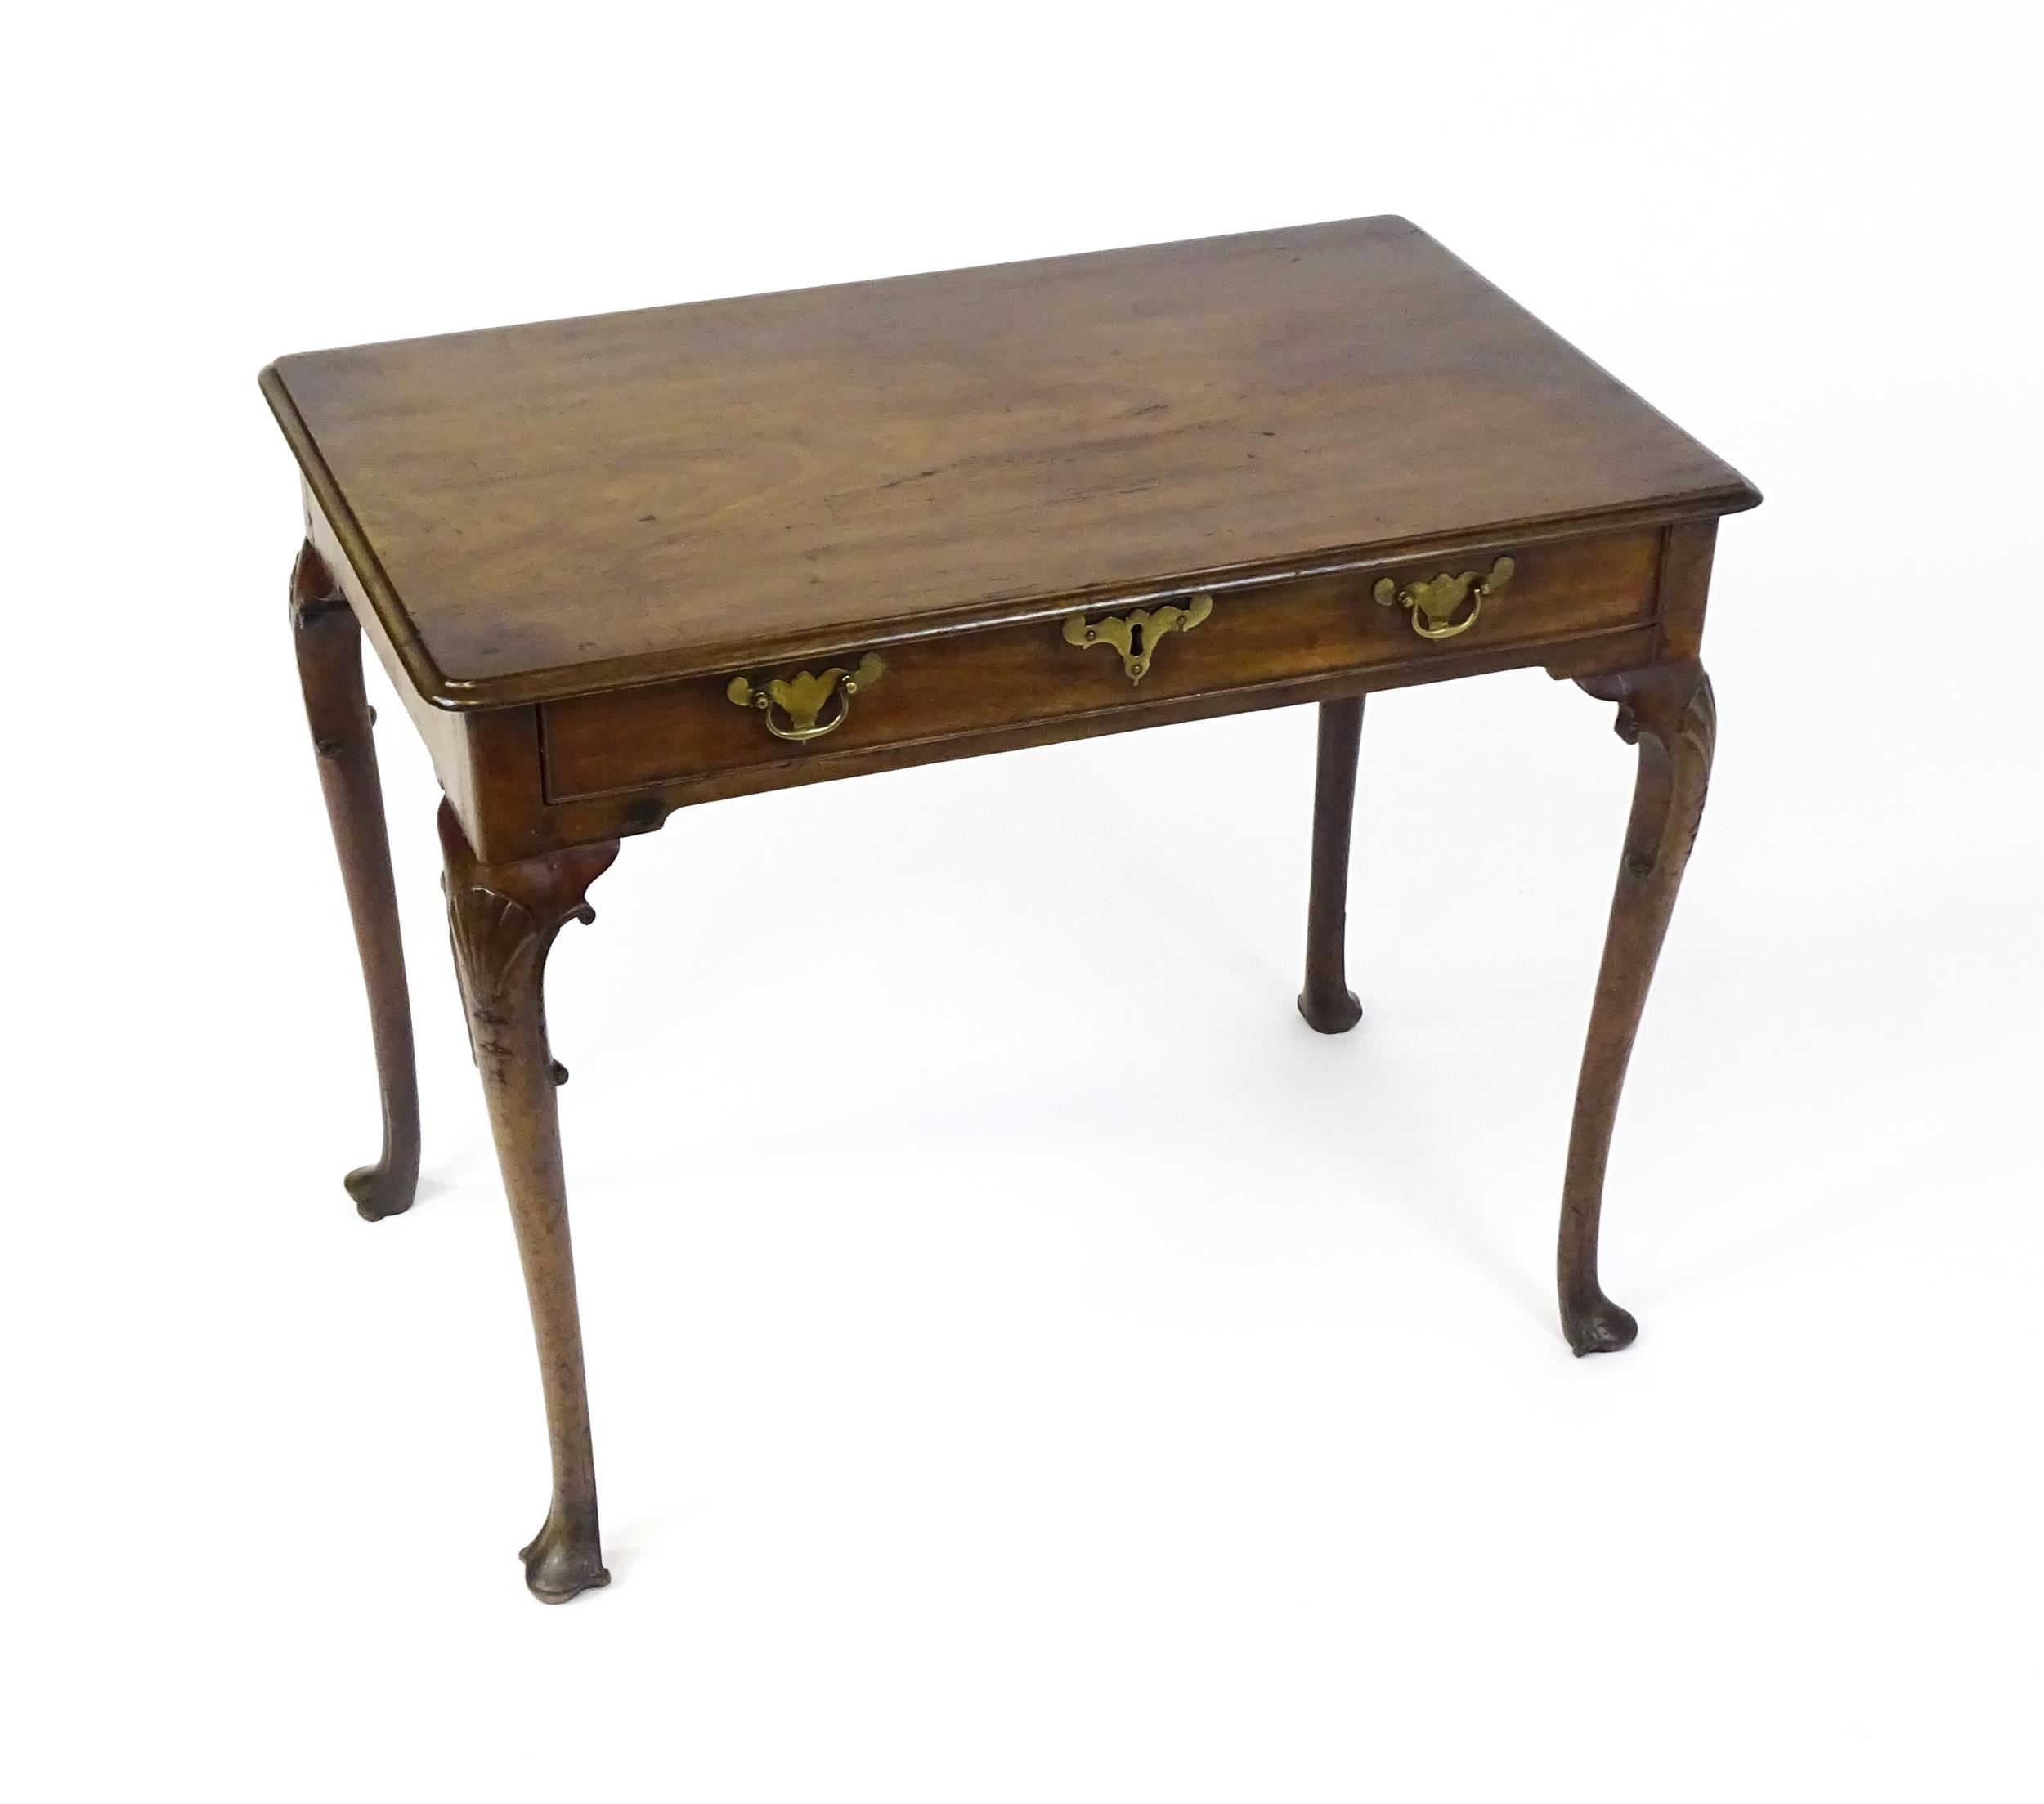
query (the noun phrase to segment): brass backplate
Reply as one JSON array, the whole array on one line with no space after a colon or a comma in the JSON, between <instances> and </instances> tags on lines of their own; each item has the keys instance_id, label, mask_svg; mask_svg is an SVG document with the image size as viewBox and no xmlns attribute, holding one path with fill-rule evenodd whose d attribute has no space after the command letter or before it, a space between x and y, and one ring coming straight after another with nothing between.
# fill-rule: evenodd
<instances>
[{"instance_id":1,"label":"brass backplate","mask_svg":"<svg viewBox=\"0 0 2044 1804\"><path fill-rule=\"evenodd\" d=\"M1172 633L1188 633L1210 616L1214 600L1209 593L1193 595L1186 605L1166 604L1153 610L1135 610L1123 616L1109 616L1091 623L1080 616L1067 616L1062 629L1064 639L1076 647L1107 644L1119 653L1130 684L1139 684L1150 669L1157 642Z\"/></svg>"}]
</instances>

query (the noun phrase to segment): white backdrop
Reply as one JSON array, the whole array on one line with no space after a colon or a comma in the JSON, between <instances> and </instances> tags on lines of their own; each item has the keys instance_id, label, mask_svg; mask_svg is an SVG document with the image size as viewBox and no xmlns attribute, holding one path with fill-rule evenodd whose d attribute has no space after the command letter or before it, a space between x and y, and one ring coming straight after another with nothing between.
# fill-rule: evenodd
<instances>
[{"instance_id":1,"label":"white backdrop","mask_svg":"<svg viewBox=\"0 0 2044 1804\"><path fill-rule=\"evenodd\" d=\"M433 7L47 9L14 33L6 732L11 780L8 1404L0 1779L20 1798L1389 1799L2037 1797L2039 1776L2040 821L2035 27L2007 6L1600 6ZM545 1439L522 1294L443 947L428 766L393 706L380 736L423 1060L426 1180L410 1216L366 1226L338 1183L375 1137L367 1025L285 629L296 477L253 381L284 351L1378 212L1412 217L1755 479L1768 503L1723 530L1707 649L1723 717L1716 782L1619 1120L1604 1272L1643 1331L1623 1356L1577 1363L1555 1326L1550 1253L1571 1093L1633 770L1606 705L1529 673L1373 700L1359 799L1351 959L1365 1023L1327 1041L1298 1023L1313 717L1298 709L701 808L628 847L552 969L611 1589L553 1611L527 1597L514 1556L545 1509ZM829 996L840 1050L808 1055L776 1009Z\"/></svg>"}]
</instances>

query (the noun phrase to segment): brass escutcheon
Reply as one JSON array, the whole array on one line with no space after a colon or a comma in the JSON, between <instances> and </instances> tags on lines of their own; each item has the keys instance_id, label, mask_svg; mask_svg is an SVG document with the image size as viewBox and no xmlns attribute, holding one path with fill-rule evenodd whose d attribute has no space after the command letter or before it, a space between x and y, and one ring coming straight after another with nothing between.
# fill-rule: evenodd
<instances>
[{"instance_id":1,"label":"brass escutcheon","mask_svg":"<svg viewBox=\"0 0 2044 1804\"><path fill-rule=\"evenodd\" d=\"M867 653L851 673L835 665L816 675L804 670L791 678L773 678L757 685L742 675L732 678L725 693L734 705L759 709L766 729L777 738L798 743L820 738L838 729L848 717L851 697L863 687L870 687L883 673L885 666L877 654ZM835 695L837 710L827 719L818 718ZM776 718L776 710L787 717L785 727Z\"/></svg>"},{"instance_id":2,"label":"brass escutcheon","mask_svg":"<svg viewBox=\"0 0 2044 1804\"><path fill-rule=\"evenodd\" d=\"M1446 572L1430 580L1417 581L1401 588L1389 577L1378 580L1373 590L1374 599L1383 606L1401 605L1407 609L1414 630L1424 639L1438 640L1455 637L1476 624L1484 598L1504 587L1513 577L1516 566L1511 557L1498 557L1486 575L1470 570L1455 575ZM1457 620L1454 616L1466 598L1471 602L1467 615Z\"/></svg>"},{"instance_id":3,"label":"brass escutcheon","mask_svg":"<svg viewBox=\"0 0 2044 1804\"><path fill-rule=\"evenodd\" d=\"M1192 596L1186 605L1168 604L1153 610L1134 610L1124 616L1109 616L1091 623L1078 615L1066 617L1061 633L1067 643L1081 647L1097 644L1109 645L1119 653L1131 686L1139 684L1149 670L1157 641L1173 632L1189 633L1206 620L1213 611L1213 601L1210 593L1202 593Z\"/></svg>"}]
</instances>

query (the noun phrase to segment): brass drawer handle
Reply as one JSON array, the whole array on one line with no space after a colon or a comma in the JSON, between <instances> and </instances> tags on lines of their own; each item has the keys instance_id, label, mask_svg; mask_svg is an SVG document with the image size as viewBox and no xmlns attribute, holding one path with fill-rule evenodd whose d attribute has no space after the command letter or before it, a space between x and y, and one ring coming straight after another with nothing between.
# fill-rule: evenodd
<instances>
[{"instance_id":1,"label":"brass drawer handle","mask_svg":"<svg viewBox=\"0 0 2044 1804\"><path fill-rule=\"evenodd\" d=\"M849 714L851 697L863 687L870 687L883 673L885 666L877 654L867 653L852 673L834 665L818 675L805 670L788 679L774 678L756 686L743 675L734 677L726 688L727 698L737 705L758 708L768 732L785 741L804 742L824 736L843 725ZM827 720L818 718L834 695L837 701L836 710ZM788 718L785 727L776 718L777 710Z\"/></svg>"},{"instance_id":2,"label":"brass drawer handle","mask_svg":"<svg viewBox=\"0 0 2044 1804\"><path fill-rule=\"evenodd\" d=\"M1485 576L1470 570L1456 575L1445 572L1429 581L1418 581L1400 588L1388 577L1378 580L1373 590L1374 599L1382 606L1401 605L1408 610L1414 630L1424 639L1441 640L1459 635L1476 624L1484 598L1504 587L1514 574L1515 564L1510 557L1499 557ZM1453 618L1466 598L1471 602L1467 615L1459 620Z\"/></svg>"},{"instance_id":3,"label":"brass drawer handle","mask_svg":"<svg viewBox=\"0 0 2044 1804\"><path fill-rule=\"evenodd\" d=\"M1134 610L1125 616L1110 616L1090 623L1079 615L1066 617L1061 633L1067 643L1081 647L1097 644L1109 645L1118 652L1131 685L1139 684L1149 670L1157 641L1173 632L1190 633L1209 616L1214 602L1210 593L1201 593L1190 598L1186 607L1168 604L1153 610Z\"/></svg>"}]
</instances>

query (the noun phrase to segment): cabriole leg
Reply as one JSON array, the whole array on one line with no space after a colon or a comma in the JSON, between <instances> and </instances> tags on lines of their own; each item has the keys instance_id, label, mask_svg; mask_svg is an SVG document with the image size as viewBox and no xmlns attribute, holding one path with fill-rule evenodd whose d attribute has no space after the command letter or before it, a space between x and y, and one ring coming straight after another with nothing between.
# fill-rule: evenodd
<instances>
[{"instance_id":1,"label":"cabriole leg","mask_svg":"<svg viewBox=\"0 0 2044 1804\"><path fill-rule=\"evenodd\" d=\"M1638 777L1580 1073L1567 1159L1558 1255L1560 1309L1566 1336L1577 1355L1623 1349L1638 1333L1635 1318L1603 1295L1598 1276L1598 1247L1602 1189L1614 1120L1635 1034L1705 800L1716 730L1712 687L1700 663L1688 661L1620 675L1579 679L1588 693L1619 705L1616 732L1639 750Z\"/></svg>"},{"instance_id":2,"label":"cabriole leg","mask_svg":"<svg viewBox=\"0 0 2044 1804\"><path fill-rule=\"evenodd\" d=\"M349 1173L343 1181L361 1216L372 1220L406 1211L414 1200L419 1167L420 1135L412 1025L383 800L363 678L359 624L326 566L308 543L302 549L292 574L291 619L302 687L366 986L382 1106L383 1139L379 1160Z\"/></svg>"},{"instance_id":3,"label":"cabriole leg","mask_svg":"<svg viewBox=\"0 0 2044 1804\"><path fill-rule=\"evenodd\" d=\"M1345 974L1346 909L1354 798L1365 701L1360 696L1324 702L1320 705L1305 981L1298 1004L1301 1014L1316 1031L1329 1034L1347 1032L1360 1018L1360 1004L1347 986Z\"/></svg>"},{"instance_id":4,"label":"cabriole leg","mask_svg":"<svg viewBox=\"0 0 2044 1804\"><path fill-rule=\"evenodd\" d=\"M610 1580L602 1562L590 1429L558 1128L554 1066L547 1044L542 996L544 965L555 934L569 920L593 920L585 893L617 855L616 842L575 848L545 857L491 866L477 862L449 806L443 802L440 814L448 911L457 967L525 1278L539 1354L552 1458L553 1502L540 1534L522 1551L529 1589L543 1601L557 1604Z\"/></svg>"}]
</instances>

